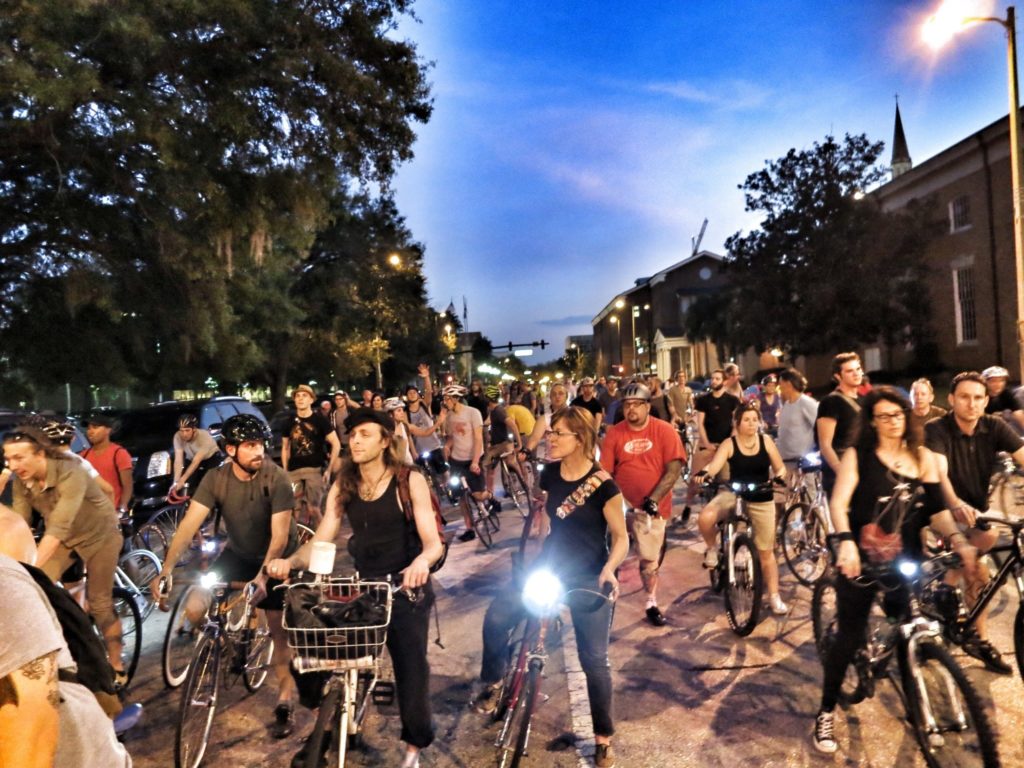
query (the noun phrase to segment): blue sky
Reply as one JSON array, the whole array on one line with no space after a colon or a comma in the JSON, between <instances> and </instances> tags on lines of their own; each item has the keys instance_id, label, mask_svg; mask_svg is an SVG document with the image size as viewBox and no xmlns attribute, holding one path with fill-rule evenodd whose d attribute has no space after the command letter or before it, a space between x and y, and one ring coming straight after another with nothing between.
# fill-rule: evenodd
<instances>
[{"instance_id":1,"label":"blue sky","mask_svg":"<svg viewBox=\"0 0 1024 768\"><path fill-rule=\"evenodd\" d=\"M995 23L969 28L938 55L918 43L920 23L937 2L801 2L796 0L765 2L587 2L516 0L419 0L414 9L420 21L401 28L429 62L435 109L431 123L420 128L413 161L404 166L395 182L398 204L416 238L425 244L428 290L436 307L468 302L469 326L499 343L547 338L555 347L538 360L559 355L565 335L590 332L589 322L619 290L686 257L705 216L709 221L702 247L722 254L727 236L757 226L757 218L745 213L739 183L770 160L823 139L827 134L862 133L885 142L888 162L896 92L912 158L917 164L1008 112L1005 35ZM967 0L981 15L1005 15L1005 6Z\"/></svg>"}]
</instances>

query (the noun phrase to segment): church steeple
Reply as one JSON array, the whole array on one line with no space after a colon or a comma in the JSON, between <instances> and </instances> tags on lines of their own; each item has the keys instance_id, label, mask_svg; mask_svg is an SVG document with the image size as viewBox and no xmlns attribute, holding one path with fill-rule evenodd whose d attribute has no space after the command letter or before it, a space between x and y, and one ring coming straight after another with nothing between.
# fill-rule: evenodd
<instances>
[{"instance_id":1,"label":"church steeple","mask_svg":"<svg viewBox=\"0 0 1024 768\"><path fill-rule=\"evenodd\" d=\"M891 170L892 179L895 179L912 168L912 164L903 127L897 99L895 115L895 123L892 147Z\"/></svg>"}]
</instances>

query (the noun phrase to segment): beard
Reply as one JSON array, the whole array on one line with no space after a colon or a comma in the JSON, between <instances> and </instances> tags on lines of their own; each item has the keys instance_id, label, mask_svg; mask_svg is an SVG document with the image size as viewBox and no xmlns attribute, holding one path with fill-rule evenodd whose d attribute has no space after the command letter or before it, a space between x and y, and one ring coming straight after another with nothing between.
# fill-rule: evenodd
<instances>
[{"instance_id":1,"label":"beard","mask_svg":"<svg viewBox=\"0 0 1024 768\"><path fill-rule=\"evenodd\" d=\"M717 384L717 385L713 383L711 384L710 389L715 392L720 391L724 386L724 382L721 382Z\"/></svg>"}]
</instances>

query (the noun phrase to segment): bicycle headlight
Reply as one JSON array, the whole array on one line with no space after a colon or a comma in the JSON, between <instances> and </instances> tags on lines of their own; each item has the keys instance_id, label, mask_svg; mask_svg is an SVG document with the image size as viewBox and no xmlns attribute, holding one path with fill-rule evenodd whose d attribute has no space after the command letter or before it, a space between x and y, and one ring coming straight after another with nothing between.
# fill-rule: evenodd
<instances>
[{"instance_id":1,"label":"bicycle headlight","mask_svg":"<svg viewBox=\"0 0 1024 768\"><path fill-rule=\"evenodd\" d=\"M430 451L426 451L421 454L421 459L426 460L430 458Z\"/></svg>"},{"instance_id":2,"label":"bicycle headlight","mask_svg":"<svg viewBox=\"0 0 1024 768\"><path fill-rule=\"evenodd\" d=\"M200 585L206 589L210 589L220 581L218 574L212 571L210 571L203 574L200 578Z\"/></svg>"},{"instance_id":3,"label":"bicycle headlight","mask_svg":"<svg viewBox=\"0 0 1024 768\"><path fill-rule=\"evenodd\" d=\"M912 578L917 575L920 569L918 563L908 560L900 560L897 565L900 574L907 578Z\"/></svg>"},{"instance_id":4,"label":"bicycle headlight","mask_svg":"<svg viewBox=\"0 0 1024 768\"><path fill-rule=\"evenodd\" d=\"M449 485L454 488L458 488L461 484L461 480L460 476L456 475L452 475L449 480Z\"/></svg>"},{"instance_id":5,"label":"bicycle headlight","mask_svg":"<svg viewBox=\"0 0 1024 768\"><path fill-rule=\"evenodd\" d=\"M522 599L524 606L532 613L539 615L551 614L557 609L562 597L563 588L560 580L554 573L547 569L539 569L530 574L523 588Z\"/></svg>"},{"instance_id":6,"label":"bicycle headlight","mask_svg":"<svg viewBox=\"0 0 1024 768\"><path fill-rule=\"evenodd\" d=\"M215 540L209 539L205 539L202 544L202 551L206 553L211 553L215 552L217 548L217 544Z\"/></svg>"}]
</instances>

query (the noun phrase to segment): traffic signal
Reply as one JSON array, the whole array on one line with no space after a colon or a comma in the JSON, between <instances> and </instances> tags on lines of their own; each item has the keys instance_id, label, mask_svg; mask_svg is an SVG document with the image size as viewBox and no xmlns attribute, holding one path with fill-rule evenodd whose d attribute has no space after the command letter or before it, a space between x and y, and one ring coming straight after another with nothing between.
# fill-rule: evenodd
<instances>
[{"instance_id":1,"label":"traffic signal","mask_svg":"<svg viewBox=\"0 0 1024 768\"><path fill-rule=\"evenodd\" d=\"M514 345L510 340L507 345L509 353L512 353Z\"/></svg>"},{"instance_id":2,"label":"traffic signal","mask_svg":"<svg viewBox=\"0 0 1024 768\"><path fill-rule=\"evenodd\" d=\"M542 350L545 349L548 343L544 340L542 339L540 342L540 346Z\"/></svg>"}]
</instances>

